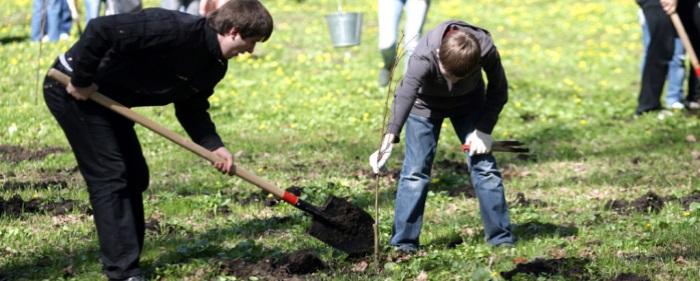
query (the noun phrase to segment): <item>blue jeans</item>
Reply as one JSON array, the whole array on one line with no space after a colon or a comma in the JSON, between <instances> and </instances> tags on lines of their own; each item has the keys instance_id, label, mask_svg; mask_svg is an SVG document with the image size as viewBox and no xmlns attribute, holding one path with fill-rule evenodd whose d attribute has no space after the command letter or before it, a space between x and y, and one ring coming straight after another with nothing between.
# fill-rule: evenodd
<instances>
[{"instance_id":1,"label":"blue jeans","mask_svg":"<svg viewBox=\"0 0 700 281\"><path fill-rule=\"evenodd\" d=\"M87 24L90 20L99 16L99 12L101 7L102 0L84 0L85 12L85 23Z\"/></svg>"},{"instance_id":2,"label":"blue jeans","mask_svg":"<svg viewBox=\"0 0 700 281\"><path fill-rule=\"evenodd\" d=\"M405 157L399 181L395 205L395 214L392 237L390 241L391 245L403 250L410 251L418 248L428 187L431 180L431 170L442 125L443 119L433 119L410 114L405 127ZM484 225L486 241L492 245L515 242L515 238L511 231L511 227L501 174L498 170L494 156L490 154L475 155L471 158L465 153L472 183L479 201L481 217ZM474 130L474 124L479 117L481 113L472 113L462 117L450 118L460 143L464 143L466 136Z\"/></svg>"},{"instance_id":3,"label":"blue jeans","mask_svg":"<svg viewBox=\"0 0 700 281\"><path fill-rule=\"evenodd\" d=\"M380 50L391 49L395 52L397 39L398 27L402 12L405 8L406 14L403 39L405 53L404 56L406 65L409 58L416 46L423 26L429 5L429 0L378 0L378 45Z\"/></svg>"},{"instance_id":4,"label":"blue jeans","mask_svg":"<svg viewBox=\"0 0 700 281\"><path fill-rule=\"evenodd\" d=\"M165 9L176 10L194 15L199 15L199 0L161 0L161 7Z\"/></svg>"},{"instance_id":5,"label":"blue jeans","mask_svg":"<svg viewBox=\"0 0 700 281\"><path fill-rule=\"evenodd\" d=\"M674 51L672 59L669 62L669 67L667 75L667 92L665 98L666 105L669 106L676 102L681 102L683 94L683 85L685 74L685 65L684 67L685 54L681 39L677 37L674 40ZM640 21L642 30L643 52L641 66L642 71L644 67L644 59L646 55L647 48L651 39L649 29L644 18L643 14L640 14Z\"/></svg>"},{"instance_id":6,"label":"blue jeans","mask_svg":"<svg viewBox=\"0 0 700 281\"><path fill-rule=\"evenodd\" d=\"M36 41L40 40L46 35L50 41L57 41L62 33L69 34L72 22L69 8L66 0L34 0L33 3L32 19L30 24L31 28L31 40Z\"/></svg>"}]
</instances>

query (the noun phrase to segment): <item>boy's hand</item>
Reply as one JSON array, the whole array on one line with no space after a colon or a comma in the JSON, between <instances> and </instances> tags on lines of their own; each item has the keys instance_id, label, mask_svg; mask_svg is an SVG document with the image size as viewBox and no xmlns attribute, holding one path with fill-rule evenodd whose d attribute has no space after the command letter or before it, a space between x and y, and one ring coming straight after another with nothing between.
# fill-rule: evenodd
<instances>
[{"instance_id":1,"label":"boy's hand","mask_svg":"<svg viewBox=\"0 0 700 281\"><path fill-rule=\"evenodd\" d=\"M490 152L492 147L493 139L489 134L482 132L478 130L475 130L471 133L470 133L466 139L465 144L469 146L469 156L472 156L476 154L486 154Z\"/></svg>"},{"instance_id":2,"label":"boy's hand","mask_svg":"<svg viewBox=\"0 0 700 281\"><path fill-rule=\"evenodd\" d=\"M94 83L87 87L77 87L75 86L71 83L69 83L66 88L66 91L72 96L76 99L81 101L88 100L90 96L98 90L98 86Z\"/></svg>"},{"instance_id":3,"label":"boy's hand","mask_svg":"<svg viewBox=\"0 0 700 281\"><path fill-rule=\"evenodd\" d=\"M372 169L373 173L378 174L382 171L382 172L386 170L385 165L391 154L393 147L394 134L386 134L382 142L380 149L371 154L369 158L369 163Z\"/></svg>"},{"instance_id":4,"label":"boy's hand","mask_svg":"<svg viewBox=\"0 0 700 281\"><path fill-rule=\"evenodd\" d=\"M232 154L224 147L220 147L212 152L219 157L219 161L213 163L216 169L225 174L230 174L234 159L233 158Z\"/></svg>"},{"instance_id":5,"label":"boy's hand","mask_svg":"<svg viewBox=\"0 0 700 281\"><path fill-rule=\"evenodd\" d=\"M664 11L669 15L670 15L676 12L677 2L677 0L660 0L661 5Z\"/></svg>"}]
</instances>

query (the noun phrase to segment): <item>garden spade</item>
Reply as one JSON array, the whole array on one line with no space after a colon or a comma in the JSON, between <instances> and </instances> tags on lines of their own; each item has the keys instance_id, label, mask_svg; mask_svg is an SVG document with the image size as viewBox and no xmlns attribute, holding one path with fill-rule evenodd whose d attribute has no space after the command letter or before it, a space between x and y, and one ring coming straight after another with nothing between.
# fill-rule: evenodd
<instances>
[{"instance_id":1,"label":"garden spade","mask_svg":"<svg viewBox=\"0 0 700 281\"><path fill-rule=\"evenodd\" d=\"M696 77L700 77L700 63L693 48L685 29L680 18L676 12L670 15L671 20L679 36L686 51L689 55L692 67L693 67Z\"/></svg>"},{"instance_id":2,"label":"garden spade","mask_svg":"<svg viewBox=\"0 0 700 281\"><path fill-rule=\"evenodd\" d=\"M238 166L234 165L232 173L251 183L312 216L312 223L308 231L310 235L335 248L354 256L362 255L370 252L373 244L373 226L374 220L367 212L345 200L331 195L321 208L312 205L288 191L284 191L273 184ZM90 97L91 100L108 108L164 137L188 150L213 163L220 160L218 156L201 146L185 138L124 106L113 100L95 91ZM50 69L47 75L65 85L69 83L70 77L55 69Z\"/></svg>"}]
</instances>

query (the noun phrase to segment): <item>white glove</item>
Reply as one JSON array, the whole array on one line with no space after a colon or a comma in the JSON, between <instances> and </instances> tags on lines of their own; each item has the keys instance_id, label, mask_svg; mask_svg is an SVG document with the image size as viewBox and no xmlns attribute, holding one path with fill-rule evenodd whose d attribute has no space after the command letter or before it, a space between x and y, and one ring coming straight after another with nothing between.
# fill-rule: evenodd
<instances>
[{"instance_id":1,"label":"white glove","mask_svg":"<svg viewBox=\"0 0 700 281\"><path fill-rule=\"evenodd\" d=\"M490 152L492 146L493 140L491 135L482 132L478 130L474 130L473 132L468 135L466 139L465 144L469 146L469 155L472 156L476 154L485 154Z\"/></svg>"},{"instance_id":2,"label":"white glove","mask_svg":"<svg viewBox=\"0 0 700 281\"><path fill-rule=\"evenodd\" d=\"M394 134L386 134L382 142L380 149L371 154L369 158L369 163L372 169L375 174L379 174L381 170L381 172L386 172L385 165L391 154L393 148L393 144Z\"/></svg>"}]
</instances>

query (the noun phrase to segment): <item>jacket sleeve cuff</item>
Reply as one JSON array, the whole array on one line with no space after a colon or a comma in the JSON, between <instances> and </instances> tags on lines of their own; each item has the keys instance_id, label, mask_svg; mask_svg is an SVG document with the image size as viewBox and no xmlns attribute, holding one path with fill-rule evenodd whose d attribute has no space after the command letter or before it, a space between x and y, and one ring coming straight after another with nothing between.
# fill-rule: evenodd
<instances>
[{"instance_id":1,"label":"jacket sleeve cuff","mask_svg":"<svg viewBox=\"0 0 700 281\"><path fill-rule=\"evenodd\" d=\"M221 147L224 147L224 143L222 141L219 136L214 135L212 136L206 137L199 140L197 143L205 148L210 151L212 151Z\"/></svg>"},{"instance_id":2,"label":"jacket sleeve cuff","mask_svg":"<svg viewBox=\"0 0 700 281\"><path fill-rule=\"evenodd\" d=\"M82 78L74 76L71 79L71 84L76 87L80 87L82 88L90 86L92 83L93 82L89 79Z\"/></svg>"}]
</instances>

